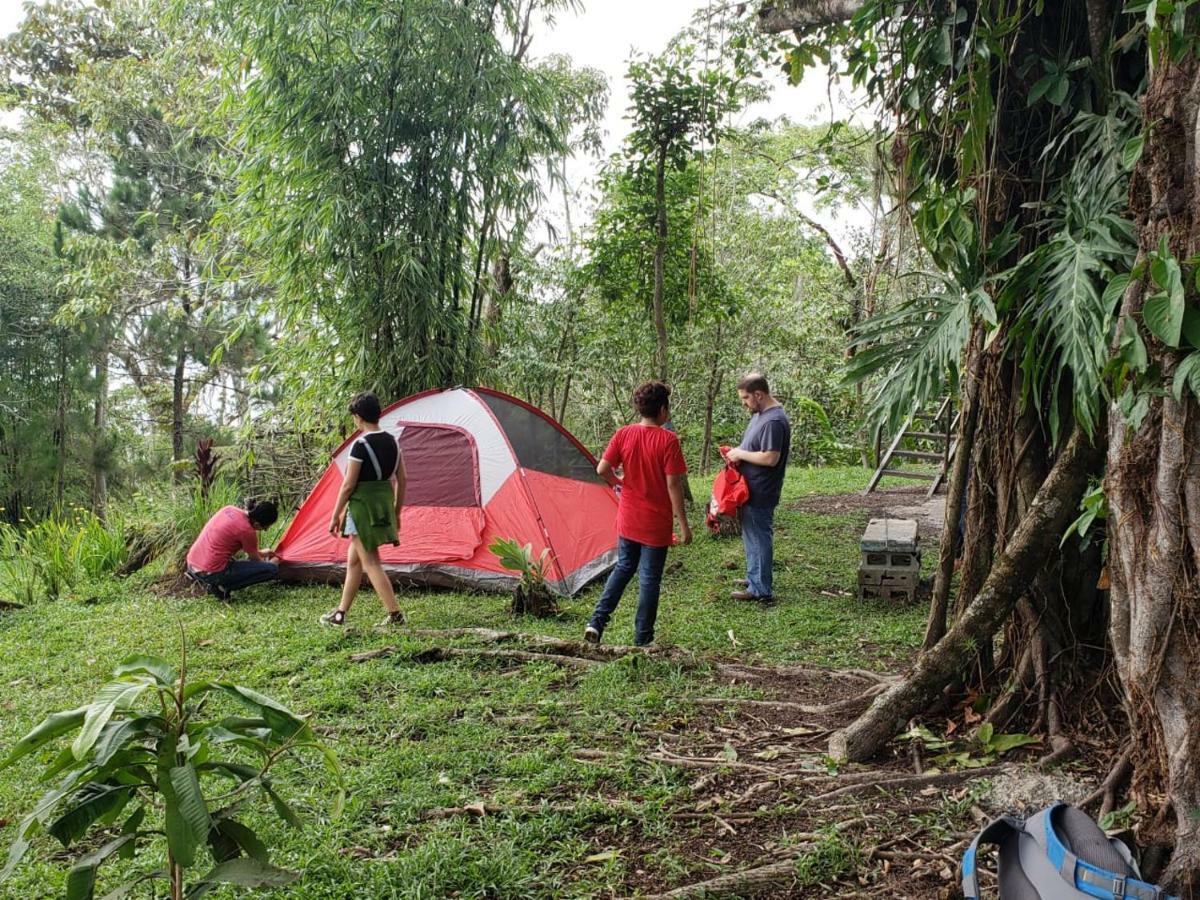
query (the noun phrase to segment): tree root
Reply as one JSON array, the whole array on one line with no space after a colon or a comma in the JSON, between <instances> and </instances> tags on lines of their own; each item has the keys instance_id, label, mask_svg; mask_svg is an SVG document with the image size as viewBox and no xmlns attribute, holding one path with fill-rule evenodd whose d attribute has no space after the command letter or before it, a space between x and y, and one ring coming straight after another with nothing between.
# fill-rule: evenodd
<instances>
[{"instance_id":1,"label":"tree root","mask_svg":"<svg viewBox=\"0 0 1200 900\"><path fill-rule=\"evenodd\" d=\"M889 685L898 680L893 676L855 668L835 669L807 666L765 666L737 663L718 663L718 668L722 673L738 677L745 677L801 675L813 675L836 679L860 680L876 684L880 683Z\"/></svg>"},{"instance_id":2,"label":"tree root","mask_svg":"<svg viewBox=\"0 0 1200 900\"><path fill-rule=\"evenodd\" d=\"M806 715L829 715L867 707L872 699L885 691L889 685L881 681L855 697L820 705L810 705L787 701L757 700L742 698L715 698L711 697L693 698L690 702L705 706L723 706L734 705L762 709L771 709L794 712Z\"/></svg>"},{"instance_id":3,"label":"tree root","mask_svg":"<svg viewBox=\"0 0 1200 900\"><path fill-rule=\"evenodd\" d=\"M0 599L0 610L17 610L24 609L25 605L18 602Z\"/></svg>"},{"instance_id":4,"label":"tree root","mask_svg":"<svg viewBox=\"0 0 1200 900\"><path fill-rule=\"evenodd\" d=\"M1115 808L1116 790L1121 785L1132 770L1132 758L1133 750L1132 746L1127 746L1118 756L1110 770L1098 788L1079 804L1079 808L1086 811L1098 800L1103 800L1096 818L1101 818Z\"/></svg>"},{"instance_id":5,"label":"tree root","mask_svg":"<svg viewBox=\"0 0 1200 900\"><path fill-rule=\"evenodd\" d=\"M984 584L950 630L933 649L922 652L911 674L894 683L848 728L831 736L828 753L836 758L862 762L876 754L909 719L927 710L941 695L946 685L961 676L965 666L984 645L990 646L992 638L1025 592L1030 579L1042 568L1077 509L1089 476L1101 458L1078 423L1002 553L994 560Z\"/></svg>"},{"instance_id":6,"label":"tree root","mask_svg":"<svg viewBox=\"0 0 1200 900\"><path fill-rule=\"evenodd\" d=\"M687 898L746 897L759 892L791 885L796 880L796 858L770 864L729 874L648 897L647 900L683 900ZM810 845L794 848L802 850L814 845Z\"/></svg>"},{"instance_id":7,"label":"tree root","mask_svg":"<svg viewBox=\"0 0 1200 900\"><path fill-rule=\"evenodd\" d=\"M511 642L535 645L551 652L603 661L631 655L666 657L688 656L692 654L672 648L613 645L596 645L581 641L566 640L535 633L511 631L501 631L483 628L427 629L409 629L407 633L421 637L444 638L466 637L478 639L487 643L502 643Z\"/></svg>"},{"instance_id":8,"label":"tree root","mask_svg":"<svg viewBox=\"0 0 1200 900\"><path fill-rule=\"evenodd\" d=\"M519 662L546 662L557 665L585 670L589 670L604 663L602 661L547 652L535 652L516 650L497 650L443 647L430 647L408 656L409 661L417 663L426 663L446 661L457 658L476 658L495 659ZM361 662L394 654L398 650L393 646L389 646L348 657L351 662Z\"/></svg>"},{"instance_id":9,"label":"tree root","mask_svg":"<svg viewBox=\"0 0 1200 900\"><path fill-rule=\"evenodd\" d=\"M813 803L822 803L851 794L876 790L911 788L951 784L995 775L1005 770L1005 766L989 766L953 772L906 776L880 779L878 775L872 780L846 786L810 798Z\"/></svg>"},{"instance_id":10,"label":"tree root","mask_svg":"<svg viewBox=\"0 0 1200 900\"><path fill-rule=\"evenodd\" d=\"M702 769L725 769L750 771L775 777L786 777L787 773L766 766L718 757L686 757L661 750L653 753L645 754L643 758L651 762L656 762L681 768ZM580 761L596 761L624 758L625 754L615 751L610 751L583 748L573 751L573 756Z\"/></svg>"}]
</instances>

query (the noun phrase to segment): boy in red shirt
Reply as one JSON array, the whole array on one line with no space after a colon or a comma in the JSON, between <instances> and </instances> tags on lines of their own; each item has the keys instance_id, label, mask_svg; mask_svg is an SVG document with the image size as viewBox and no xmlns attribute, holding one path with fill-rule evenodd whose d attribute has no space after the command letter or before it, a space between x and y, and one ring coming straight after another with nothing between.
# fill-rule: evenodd
<instances>
[{"instance_id":1,"label":"boy in red shirt","mask_svg":"<svg viewBox=\"0 0 1200 900\"><path fill-rule=\"evenodd\" d=\"M584 634L585 640L597 644L635 571L639 576L639 603L635 620L635 645L644 646L653 641L662 574L672 537L672 514L679 522L681 543L690 543L693 537L684 512L684 481L687 469L677 436L663 427L669 418L669 387L659 382L647 382L634 391L633 402L641 418L639 423L620 428L612 437L597 467L597 473L621 490L616 529L619 537L619 559L607 582ZM624 476L618 477L614 472L620 466Z\"/></svg>"}]
</instances>

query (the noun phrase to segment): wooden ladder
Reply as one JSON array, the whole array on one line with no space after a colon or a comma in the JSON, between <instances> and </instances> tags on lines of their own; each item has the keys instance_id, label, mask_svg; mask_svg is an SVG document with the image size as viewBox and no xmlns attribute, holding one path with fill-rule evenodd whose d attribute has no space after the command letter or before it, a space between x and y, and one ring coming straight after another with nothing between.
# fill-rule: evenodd
<instances>
[{"instance_id":1,"label":"wooden ladder","mask_svg":"<svg viewBox=\"0 0 1200 900\"><path fill-rule=\"evenodd\" d=\"M864 491L865 495L874 491L883 477L887 476L927 481L931 483L926 495L932 497L944 481L955 453L957 442L955 435L958 422L958 414L954 409L951 395L941 400L936 413L915 412L908 417L884 454L880 455L878 466ZM939 463L937 474L910 471L891 467L894 458L918 460ZM902 446L906 439L933 443L941 446L941 453L911 449ZM930 423L919 427L913 423Z\"/></svg>"}]
</instances>

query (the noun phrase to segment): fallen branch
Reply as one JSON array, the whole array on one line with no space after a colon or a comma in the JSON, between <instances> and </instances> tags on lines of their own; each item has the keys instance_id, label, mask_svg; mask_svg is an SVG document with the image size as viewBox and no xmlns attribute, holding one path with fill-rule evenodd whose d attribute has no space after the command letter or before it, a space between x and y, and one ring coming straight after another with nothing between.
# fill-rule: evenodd
<instances>
[{"instance_id":1,"label":"fallen branch","mask_svg":"<svg viewBox=\"0 0 1200 900\"><path fill-rule=\"evenodd\" d=\"M543 653L515 650L495 650L441 647L431 647L413 654L408 658L411 662L420 663L440 662L463 658L475 658L494 659L518 662L545 662L557 665L587 670L603 663L599 661L550 653ZM358 657L372 658L386 654L373 652L374 656L359 653ZM352 655L351 660L361 661Z\"/></svg>"},{"instance_id":2,"label":"fallen branch","mask_svg":"<svg viewBox=\"0 0 1200 900\"><path fill-rule=\"evenodd\" d=\"M924 787L934 785L953 784L977 778L988 777L1004 771L1004 766L989 766L953 772L906 776L897 778L872 780L846 786L811 798L812 802L821 803L850 794L875 790L881 790Z\"/></svg>"},{"instance_id":3,"label":"fallen branch","mask_svg":"<svg viewBox=\"0 0 1200 900\"><path fill-rule=\"evenodd\" d=\"M764 666L726 662L717 664L720 671L740 677L777 676L800 675L815 675L829 678L859 680L877 683L891 683L897 680L894 676L877 673L855 668L843 669L836 669L807 666Z\"/></svg>"},{"instance_id":4,"label":"fallen branch","mask_svg":"<svg viewBox=\"0 0 1200 900\"><path fill-rule=\"evenodd\" d=\"M650 753L641 758L654 762L658 762L682 768L705 769L732 769L752 771L777 777L784 777L785 773L763 766L720 757L685 757L660 753ZM595 761L624 758L625 754L619 752L589 749L573 750L573 756L579 761Z\"/></svg>"},{"instance_id":5,"label":"fallen branch","mask_svg":"<svg viewBox=\"0 0 1200 900\"><path fill-rule=\"evenodd\" d=\"M737 872L651 896L647 900L679 900L683 898L742 897L767 889L792 886L796 878L796 858Z\"/></svg>"},{"instance_id":6,"label":"fallen branch","mask_svg":"<svg viewBox=\"0 0 1200 900\"><path fill-rule=\"evenodd\" d=\"M406 632L415 636L437 638L454 638L459 637L474 638L489 643L524 643L538 646L550 652L599 660L608 660L631 655L650 656L670 656L681 655L680 651L670 648L615 645L598 645L580 641L566 640L536 633L497 630L482 628L425 629L413 628Z\"/></svg>"},{"instance_id":7,"label":"fallen branch","mask_svg":"<svg viewBox=\"0 0 1200 900\"><path fill-rule=\"evenodd\" d=\"M866 707L872 699L887 690L889 684L882 682L869 688L861 694L854 697L819 705L802 704L791 701L757 700L742 698L693 698L690 702L705 706L721 706L736 705L752 708L781 710L806 715L828 715L845 711L858 707Z\"/></svg>"}]
</instances>

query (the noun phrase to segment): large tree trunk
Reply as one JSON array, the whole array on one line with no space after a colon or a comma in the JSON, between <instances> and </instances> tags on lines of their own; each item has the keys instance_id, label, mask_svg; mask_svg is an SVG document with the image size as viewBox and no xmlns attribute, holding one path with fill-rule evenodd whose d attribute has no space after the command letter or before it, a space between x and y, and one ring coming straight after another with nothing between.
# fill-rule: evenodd
<instances>
[{"instance_id":1,"label":"large tree trunk","mask_svg":"<svg viewBox=\"0 0 1200 900\"><path fill-rule=\"evenodd\" d=\"M876 699L872 706L846 730L835 734L830 741L830 754L839 758L862 762L876 754L913 717L926 711L940 696L944 688L975 666L971 665L980 647L989 643L1057 548L1061 535L1073 517L1100 454L1077 427L1008 543L991 568L985 583L946 635L932 650L922 653L910 675Z\"/></svg>"},{"instance_id":2,"label":"large tree trunk","mask_svg":"<svg viewBox=\"0 0 1200 900\"><path fill-rule=\"evenodd\" d=\"M665 383L668 379L668 342L666 320L664 306L664 271L667 242L667 217L665 197L665 170L666 162L665 149L659 152L655 172L656 237L653 267L653 314L657 340L657 350L656 361L659 379Z\"/></svg>"},{"instance_id":3,"label":"large tree trunk","mask_svg":"<svg viewBox=\"0 0 1200 900\"><path fill-rule=\"evenodd\" d=\"M1133 735L1136 794L1143 804L1158 805L1164 796L1174 815L1174 854L1164 880L1170 888L1190 896L1200 894L1200 694L1197 690L1200 653L1200 405L1186 388L1181 403L1169 393L1152 399L1150 412L1135 430L1115 402L1111 407L1106 491L1110 506L1108 533L1110 547L1111 601L1110 635ZM1192 56L1176 66L1168 63L1157 71L1142 102L1146 133L1144 152L1134 174L1131 197L1142 257L1158 248L1163 237L1181 262L1200 251L1200 62ZM1183 355L1150 339L1151 362L1160 365L1165 388ZM1125 294L1120 315L1137 322L1148 292L1144 284L1133 283ZM1189 308L1195 309L1198 299L1193 280L1185 277Z\"/></svg>"}]
</instances>

